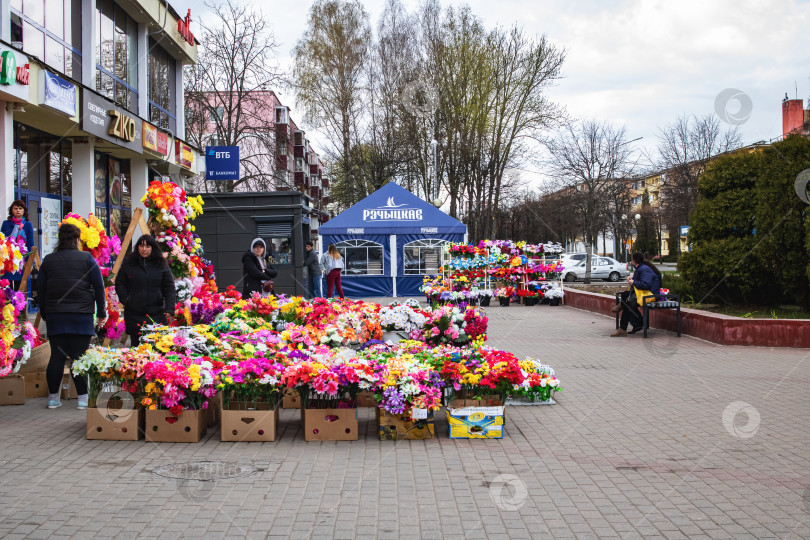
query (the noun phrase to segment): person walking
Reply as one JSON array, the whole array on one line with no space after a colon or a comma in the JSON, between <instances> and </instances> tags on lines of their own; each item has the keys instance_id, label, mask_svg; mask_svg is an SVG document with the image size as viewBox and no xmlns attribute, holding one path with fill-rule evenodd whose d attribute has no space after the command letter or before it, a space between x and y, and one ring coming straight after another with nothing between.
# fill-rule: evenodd
<instances>
[{"instance_id":1,"label":"person walking","mask_svg":"<svg viewBox=\"0 0 810 540\"><path fill-rule=\"evenodd\" d=\"M662 285L662 277L660 271L639 252L635 252L632 257L632 263L635 268L633 276L628 278L629 290L621 293L621 302L612 308L612 312L621 312L619 327L610 337L621 337L636 333L642 329L642 316L638 308L638 301L634 289L649 290L652 296L657 298L660 294L660 289ZM628 332L627 327L632 324L632 330Z\"/></svg>"},{"instance_id":2,"label":"person walking","mask_svg":"<svg viewBox=\"0 0 810 540\"><path fill-rule=\"evenodd\" d=\"M311 299L317 296L319 291L317 286L321 276L321 266L316 253L314 250L314 244L310 241L305 244L306 255L303 264L308 270L307 299Z\"/></svg>"},{"instance_id":3,"label":"person walking","mask_svg":"<svg viewBox=\"0 0 810 540\"><path fill-rule=\"evenodd\" d=\"M23 200L15 200L11 204L8 210L8 218L1 223L0 230L5 237L15 240L15 242L24 244L29 254L35 245L33 225L28 219L28 210ZM10 280L12 288L16 291L20 290L22 275L23 271L21 268L18 272L12 273L11 272L3 274L2 279Z\"/></svg>"},{"instance_id":4,"label":"person walking","mask_svg":"<svg viewBox=\"0 0 810 540\"><path fill-rule=\"evenodd\" d=\"M326 298L331 298L333 294L333 290L336 289L341 299L345 298L341 284L341 274L344 267L344 262L335 244L329 244L327 253L324 253L321 258L321 266L326 274L327 290Z\"/></svg>"},{"instance_id":5,"label":"person walking","mask_svg":"<svg viewBox=\"0 0 810 540\"><path fill-rule=\"evenodd\" d=\"M51 356L46 372L49 395L47 407L52 410L61 406L59 393L66 361L74 362L88 350L91 337L96 333L93 321L94 308L98 319L96 325L101 328L106 320L105 288L100 268L90 253L80 250L80 229L71 223L59 226L57 247L54 252L46 256L42 263L37 280L37 287L41 315L46 324L46 332L51 345ZM73 375L78 397L77 409L86 409L88 404L88 391L86 378Z\"/></svg>"},{"instance_id":6,"label":"person walking","mask_svg":"<svg viewBox=\"0 0 810 540\"><path fill-rule=\"evenodd\" d=\"M124 306L124 320L127 334L131 337L130 347L139 346L142 326L149 323L167 324L169 319L175 313L176 291L173 277L170 269L155 238L146 233L139 238L131 253L127 254L115 280L115 287L118 298Z\"/></svg>"},{"instance_id":7,"label":"person walking","mask_svg":"<svg viewBox=\"0 0 810 540\"><path fill-rule=\"evenodd\" d=\"M260 238L256 238L251 243L251 248L244 253L242 257L243 269L243 297L247 299L251 297L254 292L262 293L271 291L273 286L272 280L277 276L277 271L265 258L266 246L265 242Z\"/></svg>"}]
</instances>

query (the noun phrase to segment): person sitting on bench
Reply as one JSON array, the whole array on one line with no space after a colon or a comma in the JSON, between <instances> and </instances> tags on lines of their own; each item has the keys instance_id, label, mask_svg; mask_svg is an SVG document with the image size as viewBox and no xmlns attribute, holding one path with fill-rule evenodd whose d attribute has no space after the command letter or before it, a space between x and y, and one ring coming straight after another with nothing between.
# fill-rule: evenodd
<instances>
[{"instance_id":1,"label":"person sitting on bench","mask_svg":"<svg viewBox=\"0 0 810 540\"><path fill-rule=\"evenodd\" d=\"M628 279L629 290L621 294L622 301L612 308L613 313L621 311L619 328L611 334L611 337L620 337L635 333L641 330L643 325L642 316L638 308L641 299L636 299L635 289L644 290L649 290L652 296L658 299L662 282L661 273L652 263L645 259L641 252L635 252L632 257L632 263L635 268L633 276ZM632 330L628 332L628 324L632 324Z\"/></svg>"}]
</instances>

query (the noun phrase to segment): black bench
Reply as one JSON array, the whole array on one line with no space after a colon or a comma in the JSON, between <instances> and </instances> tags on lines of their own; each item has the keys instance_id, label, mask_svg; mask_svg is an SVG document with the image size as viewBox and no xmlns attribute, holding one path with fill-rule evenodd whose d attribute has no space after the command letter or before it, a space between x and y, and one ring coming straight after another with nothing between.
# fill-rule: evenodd
<instances>
[{"instance_id":1,"label":"black bench","mask_svg":"<svg viewBox=\"0 0 810 540\"><path fill-rule=\"evenodd\" d=\"M674 294L661 295L666 298L663 300L658 300L653 296L646 296L642 298L642 313L643 335L644 338L648 337L647 333L649 326L649 314L650 310L665 309L676 309L677 313L676 317L677 321L677 336L681 338L681 299L679 295ZM620 312L617 312L615 317L617 330L619 328L620 318ZM621 302L621 292L615 294L617 304Z\"/></svg>"}]
</instances>

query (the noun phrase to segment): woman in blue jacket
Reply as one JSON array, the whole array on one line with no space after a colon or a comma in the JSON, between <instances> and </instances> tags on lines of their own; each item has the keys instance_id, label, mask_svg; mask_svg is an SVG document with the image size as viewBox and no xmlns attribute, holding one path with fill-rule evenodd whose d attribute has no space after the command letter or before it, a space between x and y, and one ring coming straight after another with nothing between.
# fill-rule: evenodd
<instances>
[{"instance_id":1,"label":"woman in blue jacket","mask_svg":"<svg viewBox=\"0 0 810 540\"><path fill-rule=\"evenodd\" d=\"M660 294L660 289L662 284L661 273L653 264L646 260L641 252L635 252L632 257L632 263L635 268L634 275L627 280L631 290L622 294L622 302L612 310L621 312L619 328L610 337L619 337L635 333L642 329L642 316L639 311L635 295L629 294L633 287L643 290L649 290L652 295L657 298ZM631 331L627 330L629 323L633 327Z\"/></svg>"},{"instance_id":2,"label":"woman in blue jacket","mask_svg":"<svg viewBox=\"0 0 810 540\"><path fill-rule=\"evenodd\" d=\"M23 200L14 200L9 208L8 219L4 220L0 228L0 232L7 238L12 238L19 242L21 241L27 247L27 253L30 253L35 244L34 233L32 224L28 220L28 210ZM19 290L22 277L22 269L15 273L6 273L1 277L10 281L14 290Z\"/></svg>"}]
</instances>

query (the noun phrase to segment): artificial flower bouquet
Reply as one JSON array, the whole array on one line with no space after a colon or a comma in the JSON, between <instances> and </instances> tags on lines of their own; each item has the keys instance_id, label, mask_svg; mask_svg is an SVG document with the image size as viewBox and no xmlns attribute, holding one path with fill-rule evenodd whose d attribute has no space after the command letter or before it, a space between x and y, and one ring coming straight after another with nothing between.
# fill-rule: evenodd
<instances>
[{"instance_id":1,"label":"artificial flower bouquet","mask_svg":"<svg viewBox=\"0 0 810 540\"><path fill-rule=\"evenodd\" d=\"M558 300L564 298L564 290L558 283L554 282L555 283L549 283L543 286L543 297L551 300L556 299Z\"/></svg>"},{"instance_id":2,"label":"artificial flower bouquet","mask_svg":"<svg viewBox=\"0 0 810 540\"><path fill-rule=\"evenodd\" d=\"M408 332L421 328L426 321L429 311L422 310L418 303L414 299L409 299L406 303L396 301L381 309L379 315L380 324L384 331L391 332L401 331Z\"/></svg>"},{"instance_id":3,"label":"artificial flower bouquet","mask_svg":"<svg viewBox=\"0 0 810 540\"><path fill-rule=\"evenodd\" d=\"M384 360L381 365L380 380L375 396L378 403L376 411L379 440L424 439L431 439L435 435L434 412L442 406L442 388L444 384L439 373L428 364L422 362L410 355L397 355Z\"/></svg>"},{"instance_id":4,"label":"artificial flower bouquet","mask_svg":"<svg viewBox=\"0 0 810 540\"><path fill-rule=\"evenodd\" d=\"M464 332L465 320L465 313L459 307L450 305L438 307L432 311L421 329L412 330L409 334L410 339L420 340L433 345L446 344L461 340L464 341L468 338Z\"/></svg>"},{"instance_id":5,"label":"artificial flower bouquet","mask_svg":"<svg viewBox=\"0 0 810 540\"><path fill-rule=\"evenodd\" d=\"M258 354L254 357L226 363L219 372L217 378L217 387L222 393L222 399L223 409L250 410L274 410L278 408L283 396L280 377L284 370L284 365L277 360L274 354L265 357L264 351L253 349Z\"/></svg>"},{"instance_id":6,"label":"artificial flower bouquet","mask_svg":"<svg viewBox=\"0 0 810 540\"><path fill-rule=\"evenodd\" d=\"M65 224L72 224L78 227L80 231L81 250L90 252L93 257L98 263L101 268L109 264L112 255L118 255L120 251L121 245L120 239L115 235L111 238L108 237L105 229L101 222L91 213L86 219L79 215L74 213L68 213L63 219L60 225Z\"/></svg>"},{"instance_id":7,"label":"artificial flower bouquet","mask_svg":"<svg viewBox=\"0 0 810 540\"><path fill-rule=\"evenodd\" d=\"M215 356L223 346L221 340L212 330L211 326L204 324L200 324L192 326L169 326L157 324L143 326L142 331L141 345L148 345L158 352L165 354L176 354L194 356Z\"/></svg>"},{"instance_id":8,"label":"artificial flower bouquet","mask_svg":"<svg viewBox=\"0 0 810 540\"><path fill-rule=\"evenodd\" d=\"M527 358L518 362L524 378L523 383L514 385L511 394L513 398L523 399L531 403L540 402L550 402L551 399L555 392L562 390L552 368L532 358Z\"/></svg>"},{"instance_id":9,"label":"artificial flower bouquet","mask_svg":"<svg viewBox=\"0 0 810 540\"><path fill-rule=\"evenodd\" d=\"M88 384L89 403L91 407L100 406L109 407L109 400L121 400L121 407L115 407L132 409L140 406L144 383L142 375L144 367L149 361L160 358L147 347L139 349L119 349L103 347L93 347L72 364L72 373L77 376L87 378ZM103 389L106 397L99 404L99 395Z\"/></svg>"},{"instance_id":10,"label":"artificial flower bouquet","mask_svg":"<svg viewBox=\"0 0 810 540\"><path fill-rule=\"evenodd\" d=\"M471 400L483 405L503 405L508 394L513 391L514 387L523 383L524 377L517 358L511 353L485 347L477 349L461 350L457 352L452 352L446 357L440 373L447 383L450 401L463 400L462 406L467 406Z\"/></svg>"},{"instance_id":11,"label":"artificial flower bouquet","mask_svg":"<svg viewBox=\"0 0 810 540\"><path fill-rule=\"evenodd\" d=\"M26 298L23 292L14 291L7 280L0 280L0 299L3 305L0 322L0 377L19 372L20 367L29 359L37 337L37 333L30 322L21 320L26 306Z\"/></svg>"},{"instance_id":12,"label":"artificial flower bouquet","mask_svg":"<svg viewBox=\"0 0 810 540\"><path fill-rule=\"evenodd\" d=\"M15 273L19 271L23 265L24 256L27 252L27 248L21 237L16 240L6 237L0 232L0 270L4 273Z\"/></svg>"},{"instance_id":13,"label":"artificial flower bouquet","mask_svg":"<svg viewBox=\"0 0 810 540\"><path fill-rule=\"evenodd\" d=\"M510 298L516 294L516 291L514 287L509 286L507 287L499 287L494 290L494 296L498 297L499 299L504 298Z\"/></svg>"},{"instance_id":14,"label":"artificial flower bouquet","mask_svg":"<svg viewBox=\"0 0 810 540\"><path fill-rule=\"evenodd\" d=\"M140 402L149 410L169 410L176 418L185 410L204 410L208 408L210 400L216 395L215 367L221 367L221 363L206 356L196 357L174 354L156 355L143 365L144 395Z\"/></svg>"}]
</instances>

